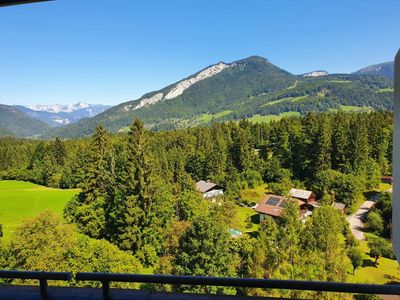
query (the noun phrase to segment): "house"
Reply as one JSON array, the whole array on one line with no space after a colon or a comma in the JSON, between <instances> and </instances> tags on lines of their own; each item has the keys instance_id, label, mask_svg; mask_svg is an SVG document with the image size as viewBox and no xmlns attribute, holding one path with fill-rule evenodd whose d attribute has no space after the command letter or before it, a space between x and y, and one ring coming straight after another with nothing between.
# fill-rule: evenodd
<instances>
[{"instance_id":1,"label":"house","mask_svg":"<svg viewBox=\"0 0 400 300\"><path fill-rule=\"evenodd\" d=\"M320 206L319 202L316 199L316 194L311 191L293 188L289 191L289 196L294 199L297 199L301 201L304 201L308 208L312 210L313 208L318 207Z\"/></svg>"},{"instance_id":2,"label":"house","mask_svg":"<svg viewBox=\"0 0 400 300\"><path fill-rule=\"evenodd\" d=\"M263 198L256 207L255 211L259 213L260 222L264 220L266 214L267 215L276 218L281 216L285 208L285 205L288 200L287 197L268 194L263 197ZM296 202L298 205L300 210L302 211L306 210L305 203L304 201L298 200Z\"/></svg>"},{"instance_id":3,"label":"house","mask_svg":"<svg viewBox=\"0 0 400 300\"><path fill-rule=\"evenodd\" d=\"M223 195L224 193L224 188L221 186L215 183L208 181L201 180L197 182L196 183L196 187L199 192L203 194L203 198L210 199L218 197Z\"/></svg>"}]
</instances>

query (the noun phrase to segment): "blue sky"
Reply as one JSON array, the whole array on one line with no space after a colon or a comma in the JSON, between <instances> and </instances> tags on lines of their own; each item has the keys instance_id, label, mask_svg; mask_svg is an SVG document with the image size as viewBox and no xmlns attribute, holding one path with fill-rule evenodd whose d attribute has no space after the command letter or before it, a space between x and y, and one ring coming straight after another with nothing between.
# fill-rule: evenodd
<instances>
[{"instance_id":1,"label":"blue sky","mask_svg":"<svg viewBox=\"0 0 400 300\"><path fill-rule=\"evenodd\" d=\"M400 44L400 1L305 0L301 1L287 0L207 0L136 1L132 0L57 0L51 2L0 8L0 103L11 104L40 104L85 102L94 103L115 104L140 97L144 93L161 88L218 61L229 62L253 55L259 55L267 58L274 64L295 74L323 68L329 72L351 72L367 65L392 60Z\"/></svg>"}]
</instances>

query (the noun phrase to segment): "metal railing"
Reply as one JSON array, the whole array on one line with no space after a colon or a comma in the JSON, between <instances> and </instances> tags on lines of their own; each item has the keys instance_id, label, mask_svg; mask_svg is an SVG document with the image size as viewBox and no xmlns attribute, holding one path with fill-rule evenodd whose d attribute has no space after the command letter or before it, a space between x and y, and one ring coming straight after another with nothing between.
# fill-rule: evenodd
<instances>
[{"instance_id":1,"label":"metal railing","mask_svg":"<svg viewBox=\"0 0 400 300\"><path fill-rule=\"evenodd\" d=\"M54 1L52 0L0 0L0 7L3 6L9 6L14 5L27 4L32 3L39 2Z\"/></svg>"},{"instance_id":2,"label":"metal railing","mask_svg":"<svg viewBox=\"0 0 400 300\"><path fill-rule=\"evenodd\" d=\"M68 272L51 272L29 271L24 271L4 270L0 270L0 278L5 279L9 279L38 280L39 282L40 292L42 299L47 299L48 291L48 280L66 281L70 281L72 278L72 273Z\"/></svg>"},{"instance_id":3,"label":"metal railing","mask_svg":"<svg viewBox=\"0 0 400 300\"><path fill-rule=\"evenodd\" d=\"M312 281L286 280L265 279L243 278L232 278L193 276L155 275L123 274L107 273L86 273L80 272L75 275L76 281L97 281L102 283L103 299L110 299L110 282L146 283L180 285L213 286L246 287L251 288L276 289L298 290L309 291L332 292L366 294L400 295L400 285L389 285L365 284ZM70 281L73 277L71 272L48 272L26 271L0 271L0 278L7 279L25 279L38 280L40 287L40 294L43 299L48 299L48 280L53 280Z\"/></svg>"}]
</instances>

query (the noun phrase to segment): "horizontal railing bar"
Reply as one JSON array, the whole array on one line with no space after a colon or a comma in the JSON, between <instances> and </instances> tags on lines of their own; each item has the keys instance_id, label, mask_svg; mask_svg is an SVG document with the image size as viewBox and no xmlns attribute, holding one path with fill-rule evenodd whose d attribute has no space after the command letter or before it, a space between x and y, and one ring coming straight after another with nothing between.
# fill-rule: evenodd
<instances>
[{"instance_id":1,"label":"horizontal railing bar","mask_svg":"<svg viewBox=\"0 0 400 300\"><path fill-rule=\"evenodd\" d=\"M15 279L26 279L47 280L59 280L68 281L72 279L72 273L68 272L55 272L33 271L29 271L7 270L0 270L0 278Z\"/></svg>"},{"instance_id":2,"label":"horizontal railing bar","mask_svg":"<svg viewBox=\"0 0 400 300\"><path fill-rule=\"evenodd\" d=\"M337 292L354 293L377 294L400 295L400 285L389 285L365 284L312 281L288 280L263 279L247 278L229 278L217 277L195 276L156 275L123 274L103 273L90 273L80 272L76 274L76 279L82 281L120 282L154 283L163 284L205 285L220 286L263 288L283 289L316 291Z\"/></svg>"},{"instance_id":3,"label":"horizontal railing bar","mask_svg":"<svg viewBox=\"0 0 400 300\"><path fill-rule=\"evenodd\" d=\"M5 6L17 5L22 4L27 4L31 3L40 2L53 1L51 0L3 0L1 1L0 2L0 7Z\"/></svg>"}]
</instances>

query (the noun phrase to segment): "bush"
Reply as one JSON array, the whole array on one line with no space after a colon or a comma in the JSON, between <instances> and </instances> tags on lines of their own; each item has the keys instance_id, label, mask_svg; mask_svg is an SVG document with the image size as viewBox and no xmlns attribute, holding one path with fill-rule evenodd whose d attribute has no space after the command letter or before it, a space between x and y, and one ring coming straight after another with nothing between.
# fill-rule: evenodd
<instances>
[{"instance_id":1,"label":"bush","mask_svg":"<svg viewBox=\"0 0 400 300\"><path fill-rule=\"evenodd\" d=\"M372 211L368 213L368 214L366 222L366 229L371 232L377 235L380 235L382 232L384 228L384 224L382 219L379 213L375 211Z\"/></svg>"}]
</instances>

